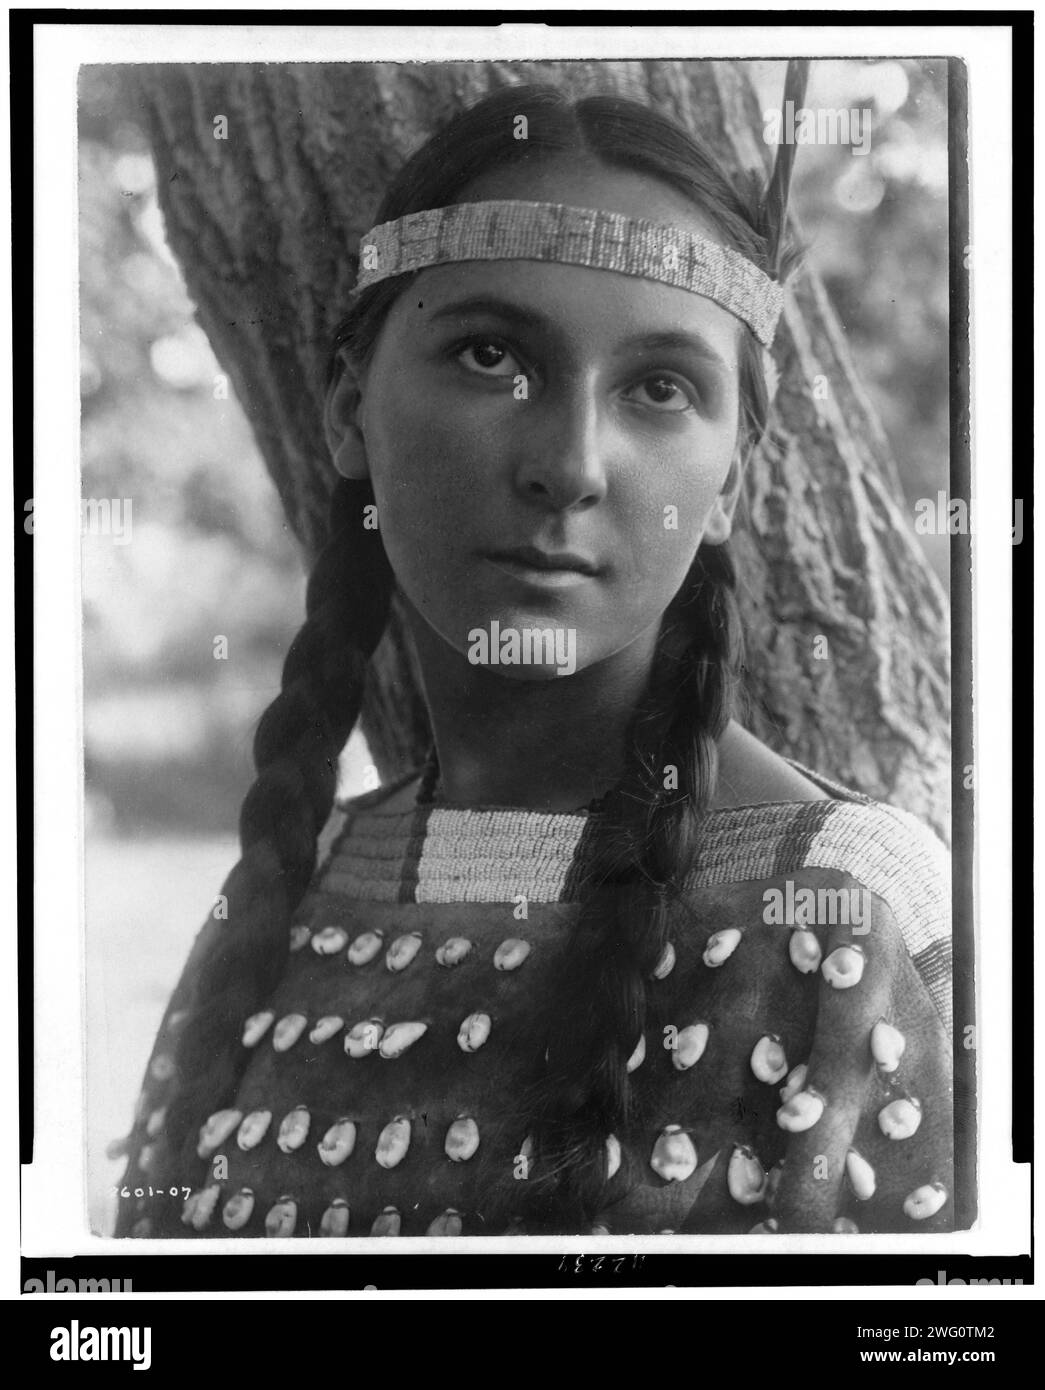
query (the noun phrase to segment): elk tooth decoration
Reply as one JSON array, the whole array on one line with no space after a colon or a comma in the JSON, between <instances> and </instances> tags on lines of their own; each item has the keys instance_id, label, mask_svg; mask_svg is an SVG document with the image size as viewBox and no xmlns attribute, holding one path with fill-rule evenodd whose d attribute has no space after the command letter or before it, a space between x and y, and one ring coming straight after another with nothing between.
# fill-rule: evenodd
<instances>
[{"instance_id":1,"label":"elk tooth decoration","mask_svg":"<svg viewBox=\"0 0 1045 1390\"><path fill-rule=\"evenodd\" d=\"M832 1233L839 1234L859 1234L859 1229L855 1222L846 1217L837 1217L833 1223L832 1228Z\"/></svg>"},{"instance_id":2,"label":"elk tooth decoration","mask_svg":"<svg viewBox=\"0 0 1045 1390\"><path fill-rule=\"evenodd\" d=\"M779 1224L776 1218L770 1217L763 1222L760 1222L750 1229L749 1234L755 1235L776 1234L779 1230Z\"/></svg>"},{"instance_id":3,"label":"elk tooth decoration","mask_svg":"<svg viewBox=\"0 0 1045 1390\"><path fill-rule=\"evenodd\" d=\"M191 1225L194 1230L201 1231L209 1224L221 1192L220 1184L213 1184L204 1189L192 1193L185 1200L181 1219L183 1224Z\"/></svg>"},{"instance_id":4,"label":"elk tooth decoration","mask_svg":"<svg viewBox=\"0 0 1045 1390\"><path fill-rule=\"evenodd\" d=\"M311 937L311 947L318 955L335 955L344 949L348 941L348 933L342 928L338 926L327 926Z\"/></svg>"},{"instance_id":5,"label":"elk tooth decoration","mask_svg":"<svg viewBox=\"0 0 1045 1390\"><path fill-rule=\"evenodd\" d=\"M741 941L742 934L737 928L727 928L714 933L707 941L703 955L703 961L706 966L716 968L722 965L734 952Z\"/></svg>"},{"instance_id":6,"label":"elk tooth decoration","mask_svg":"<svg viewBox=\"0 0 1045 1390\"><path fill-rule=\"evenodd\" d=\"M197 1147L197 1153L200 1158L206 1158L213 1154L217 1149L239 1125L243 1118L243 1111L231 1109L225 1109L212 1114L200 1129Z\"/></svg>"},{"instance_id":7,"label":"elk tooth decoration","mask_svg":"<svg viewBox=\"0 0 1045 1390\"><path fill-rule=\"evenodd\" d=\"M668 941L662 952L657 964L652 973L653 979L662 980L670 975L676 964L676 950L672 943Z\"/></svg>"},{"instance_id":8,"label":"elk tooth decoration","mask_svg":"<svg viewBox=\"0 0 1045 1390\"><path fill-rule=\"evenodd\" d=\"M644 1034L640 1034L639 1040L626 1065L626 1072L630 1073L637 1069L644 1061L646 1054L646 1040Z\"/></svg>"},{"instance_id":9,"label":"elk tooth decoration","mask_svg":"<svg viewBox=\"0 0 1045 1390\"><path fill-rule=\"evenodd\" d=\"M176 1067L172 1057L166 1054L160 1054L153 1058L149 1068L151 1077L156 1080L162 1082L172 1079L176 1073Z\"/></svg>"},{"instance_id":10,"label":"elk tooth decoration","mask_svg":"<svg viewBox=\"0 0 1045 1390\"><path fill-rule=\"evenodd\" d=\"M873 1167L857 1150L850 1148L846 1157L846 1173L854 1195L862 1202L872 1198L876 1189L876 1176Z\"/></svg>"},{"instance_id":11,"label":"elk tooth decoration","mask_svg":"<svg viewBox=\"0 0 1045 1390\"><path fill-rule=\"evenodd\" d=\"M414 959L422 946L422 937L420 932L414 932L400 936L394 940L386 954L385 960L386 968L391 972L395 973L404 970Z\"/></svg>"},{"instance_id":12,"label":"elk tooth decoration","mask_svg":"<svg viewBox=\"0 0 1045 1390\"><path fill-rule=\"evenodd\" d=\"M453 968L463 961L472 949L472 942L464 937L451 937L438 948L435 954L436 961L441 966L448 968Z\"/></svg>"},{"instance_id":13,"label":"elk tooth decoration","mask_svg":"<svg viewBox=\"0 0 1045 1390\"><path fill-rule=\"evenodd\" d=\"M293 1108L282 1120L277 1137L277 1145L283 1153L288 1154L300 1148L308 1138L311 1116L307 1107L300 1105Z\"/></svg>"},{"instance_id":14,"label":"elk tooth decoration","mask_svg":"<svg viewBox=\"0 0 1045 1390\"><path fill-rule=\"evenodd\" d=\"M344 1049L347 1055L356 1059L367 1056L379 1047L384 1033L383 1020L372 1018L354 1025L345 1038Z\"/></svg>"},{"instance_id":15,"label":"elk tooth decoration","mask_svg":"<svg viewBox=\"0 0 1045 1390\"><path fill-rule=\"evenodd\" d=\"M727 1183L730 1194L736 1202L742 1205L752 1205L763 1200L767 1185L767 1176L761 1164L750 1147L736 1144L729 1162L727 1173Z\"/></svg>"},{"instance_id":16,"label":"elk tooth decoration","mask_svg":"<svg viewBox=\"0 0 1045 1390\"><path fill-rule=\"evenodd\" d=\"M609 1228L603 1224L594 1224L590 1229L589 1234L593 1236L607 1236L611 1234Z\"/></svg>"},{"instance_id":17,"label":"elk tooth decoration","mask_svg":"<svg viewBox=\"0 0 1045 1390\"><path fill-rule=\"evenodd\" d=\"M284 1195L271 1207L265 1218L265 1235L271 1238L290 1238L294 1233L297 1220L297 1202L290 1196Z\"/></svg>"},{"instance_id":18,"label":"elk tooth decoration","mask_svg":"<svg viewBox=\"0 0 1045 1390\"><path fill-rule=\"evenodd\" d=\"M252 1014L246 1021L242 1036L242 1043L245 1047L252 1048L258 1043L273 1023L275 1016L270 1010Z\"/></svg>"},{"instance_id":19,"label":"elk tooth decoration","mask_svg":"<svg viewBox=\"0 0 1045 1390\"><path fill-rule=\"evenodd\" d=\"M494 968L500 971L511 971L520 967L530 954L531 948L530 943L524 940L511 938L505 940L498 946L493 959Z\"/></svg>"},{"instance_id":20,"label":"elk tooth decoration","mask_svg":"<svg viewBox=\"0 0 1045 1390\"><path fill-rule=\"evenodd\" d=\"M611 1180L620 1169L622 1160L622 1152L620 1142L615 1135L610 1134L605 1141L606 1157L606 1181Z\"/></svg>"},{"instance_id":21,"label":"elk tooth decoration","mask_svg":"<svg viewBox=\"0 0 1045 1390\"><path fill-rule=\"evenodd\" d=\"M324 1212L320 1222L320 1235L326 1237L342 1237L347 1234L349 1226L350 1212L347 1202L342 1198L335 1198Z\"/></svg>"},{"instance_id":22,"label":"elk tooth decoration","mask_svg":"<svg viewBox=\"0 0 1045 1390\"><path fill-rule=\"evenodd\" d=\"M925 1220L936 1214L943 1206L947 1200L948 1194L943 1184L937 1181L922 1186L911 1192L905 1199L903 1205L904 1214L913 1220Z\"/></svg>"},{"instance_id":23,"label":"elk tooth decoration","mask_svg":"<svg viewBox=\"0 0 1045 1390\"><path fill-rule=\"evenodd\" d=\"M399 1236L401 1227L401 1217L399 1211L393 1206L386 1206L373 1223L370 1233L371 1236Z\"/></svg>"},{"instance_id":24,"label":"elk tooth decoration","mask_svg":"<svg viewBox=\"0 0 1045 1390\"><path fill-rule=\"evenodd\" d=\"M770 1084L775 1084L785 1077L788 1071L788 1062L779 1036L775 1034L767 1034L760 1039L753 1050L750 1061L753 1073L758 1080Z\"/></svg>"},{"instance_id":25,"label":"elk tooth decoration","mask_svg":"<svg viewBox=\"0 0 1045 1390\"><path fill-rule=\"evenodd\" d=\"M367 964L373 960L381 951L383 944L383 933L379 930L365 932L356 938L347 951L347 959L352 965L359 966Z\"/></svg>"},{"instance_id":26,"label":"elk tooth decoration","mask_svg":"<svg viewBox=\"0 0 1045 1390\"><path fill-rule=\"evenodd\" d=\"M393 1024L384 1032L379 1049L380 1056L387 1059L398 1058L427 1032L428 1024L418 1021Z\"/></svg>"},{"instance_id":27,"label":"elk tooth decoration","mask_svg":"<svg viewBox=\"0 0 1045 1390\"><path fill-rule=\"evenodd\" d=\"M795 929L791 934L789 944L789 954L792 964L802 973L813 973L820 967L822 956L821 948L815 933L807 929Z\"/></svg>"},{"instance_id":28,"label":"elk tooth decoration","mask_svg":"<svg viewBox=\"0 0 1045 1390\"><path fill-rule=\"evenodd\" d=\"M795 1067L788 1076L785 1084L779 1092L782 1103L786 1103L801 1091L805 1085L808 1072L808 1065L804 1063Z\"/></svg>"},{"instance_id":29,"label":"elk tooth decoration","mask_svg":"<svg viewBox=\"0 0 1045 1390\"><path fill-rule=\"evenodd\" d=\"M341 1017L334 1015L328 1015L318 1020L309 1034L309 1041L314 1044L320 1044L334 1037L344 1026L344 1021Z\"/></svg>"},{"instance_id":30,"label":"elk tooth decoration","mask_svg":"<svg viewBox=\"0 0 1045 1390\"><path fill-rule=\"evenodd\" d=\"M678 1033L675 1046L672 1052L672 1061L675 1069L681 1071L689 1069L703 1056L709 1037L709 1026L701 1021L681 1029Z\"/></svg>"},{"instance_id":31,"label":"elk tooth decoration","mask_svg":"<svg viewBox=\"0 0 1045 1390\"><path fill-rule=\"evenodd\" d=\"M826 1104L825 1099L821 1094L812 1088L806 1088L793 1095L777 1112L777 1122L780 1128L793 1133L802 1132L813 1127L820 1119Z\"/></svg>"},{"instance_id":32,"label":"elk tooth decoration","mask_svg":"<svg viewBox=\"0 0 1045 1390\"><path fill-rule=\"evenodd\" d=\"M267 1132L272 1120L272 1112L268 1110L250 1112L240 1126L237 1138L238 1147L243 1151L249 1151L259 1144Z\"/></svg>"},{"instance_id":33,"label":"elk tooth decoration","mask_svg":"<svg viewBox=\"0 0 1045 1390\"><path fill-rule=\"evenodd\" d=\"M922 1109L920 1101L913 1097L904 1096L892 1101L879 1112L878 1118L881 1131L890 1140L902 1140L910 1137L918 1130L922 1117Z\"/></svg>"},{"instance_id":34,"label":"elk tooth decoration","mask_svg":"<svg viewBox=\"0 0 1045 1390\"><path fill-rule=\"evenodd\" d=\"M151 1172L153 1168L156 1155L156 1149L155 1145L150 1144L142 1147L139 1152L138 1159L138 1164L139 1168L142 1172L147 1174Z\"/></svg>"},{"instance_id":35,"label":"elk tooth decoration","mask_svg":"<svg viewBox=\"0 0 1045 1390\"><path fill-rule=\"evenodd\" d=\"M136 1221L131 1230L131 1234L132 1238L147 1238L151 1236L153 1228L153 1223L150 1218L146 1217Z\"/></svg>"},{"instance_id":36,"label":"elk tooth decoration","mask_svg":"<svg viewBox=\"0 0 1045 1390\"><path fill-rule=\"evenodd\" d=\"M457 1040L459 1046L464 1052L472 1053L478 1050L486 1041L490 1033L492 1024L489 1015L484 1013L473 1013L463 1020L458 1033Z\"/></svg>"},{"instance_id":37,"label":"elk tooth decoration","mask_svg":"<svg viewBox=\"0 0 1045 1390\"><path fill-rule=\"evenodd\" d=\"M430 1224L426 1232L426 1236L439 1237L453 1237L460 1236L462 1231L462 1219L459 1212L452 1208L448 1208Z\"/></svg>"},{"instance_id":38,"label":"elk tooth decoration","mask_svg":"<svg viewBox=\"0 0 1045 1390\"><path fill-rule=\"evenodd\" d=\"M299 1039L307 1024L307 1019L305 1015L298 1013L292 1013L279 1020L274 1029L272 1043L274 1050L281 1053L289 1050Z\"/></svg>"},{"instance_id":39,"label":"elk tooth decoration","mask_svg":"<svg viewBox=\"0 0 1045 1390\"><path fill-rule=\"evenodd\" d=\"M862 948L855 944L848 944L837 947L825 958L821 967L821 975L834 989L848 989L859 983L865 967L865 955Z\"/></svg>"},{"instance_id":40,"label":"elk tooth decoration","mask_svg":"<svg viewBox=\"0 0 1045 1390\"><path fill-rule=\"evenodd\" d=\"M310 928L306 925L300 924L292 927L290 933L290 941L289 948L292 953L301 950L309 941L311 934Z\"/></svg>"},{"instance_id":41,"label":"elk tooth decoration","mask_svg":"<svg viewBox=\"0 0 1045 1390\"><path fill-rule=\"evenodd\" d=\"M686 1181L698 1167L698 1155L690 1137L677 1123L665 1127L656 1141L649 1164L656 1173L666 1181Z\"/></svg>"},{"instance_id":42,"label":"elk tooth decoration","mask_svg":"<svg viewBox=\"0 0 1045 1390\"><path fill-rule=\"evenodd\" d=\"M146 1135L150 1138L154 1138L158 1136L162 1130L166 1119L167 1110L166 1106L152 1112L149 1116L146 1126Z\"/></svg>"},{"instance_id":43,"label":"elk tooth decoration","mask_svg":"<svg viewBox=\"0 0 1045 1390\"><path fill-rule=\"evenodd\" d=\"M385 1126L379 1137L375 1153L376 1162L384 1168L391 1169L398 1165L406 1155L411 1141L411 1127L409 1118L400 1115L396 1117Z\"/></svg>"},{"instance_id":44,"label":"elk tooth decoration","mask_svg":"<svg viewBox=\"0 0 1045 1390\"><path fill-rule=\"evenodd\" d=\"M321 1161L327 1166L337 1166L344 1162L354 1150L356 1139L356 1124L348 1119L340 1119L329 1128L317 1148Z\"/></svg>"},{"instance_id":45,"label":"elk tooth decoration","mask_svg":"<svg viewBox=\"0 0 1045 1390\"><path fill-rule=\"evenodd\" d=\"M231 1230L239 1230L247 1224L252 1216L255 1204L255 1193L248 1187L244 1187L232 1196L224 1206L222 1217L224 1225Z\"/></svg>"},{"instance_id":46,"label":"elk tooth decoration","mask_svg":"<svg viewBox=\"0 0 1045 1390\"><path fill-rule=\"evenodd\" d=\"M476 1120L469 1115L463 1114L458 1116L448 1129L444 1143L444 1151L453 1162L463 1162L469 1160L476 1152L480 1143L480 1133Z\"/></svg>"},{"instance_id":47,"label":"elk tooth decoration","mask_svg":"<svg viewBox=\"0 0 1045 1390\"><path fill-rule=\"evenodd\" d=\"M870 1047L873 1058L882 1073L891 1074L897 1071L906 1046L906 1040L902 1033L882 1017L873 1026L870 1037Z\"/></svg>"}]
</instances>

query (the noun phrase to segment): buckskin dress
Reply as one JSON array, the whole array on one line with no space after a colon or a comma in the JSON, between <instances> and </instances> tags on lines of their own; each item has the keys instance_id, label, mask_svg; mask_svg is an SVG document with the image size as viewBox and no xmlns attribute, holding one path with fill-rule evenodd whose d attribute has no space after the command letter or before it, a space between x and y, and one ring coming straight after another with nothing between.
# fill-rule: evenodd
<instances>
[{"instance_id":1,"label":"buckskin dress","mask_svg":"<svg viewBox=\"0 0 1045 1390\"><path fill-rule=\"evenodd\" d=\"M235 1095L217 1096L188 1161L165 1147L165 1110L178 1084L173 1048L179 1027L191 1027L195 974L223 924L211 921L200 932L157 1037L132 1129L116 1229L117 1236L211 1238L501 1235L534 1231L521 1220L523 1186L538 1175L520 1099L529 1078L534 1005L547 995L572 918L599 813L549 814L520 809L392 808L389 788L337 806L324 834L317 872L294 917L287 967L272 996L241 1022L243 1067ZM708 817L698 861L685 881L673 939L650 980L648 1025L629 1063L636 1104L630 1128L605 1138L605 1180L595 1233L906 1232L947 1230L953 1226L949 880L943 846L915 818L802 770L828 798L718 810Z\"/></svg>"}]
</instances>

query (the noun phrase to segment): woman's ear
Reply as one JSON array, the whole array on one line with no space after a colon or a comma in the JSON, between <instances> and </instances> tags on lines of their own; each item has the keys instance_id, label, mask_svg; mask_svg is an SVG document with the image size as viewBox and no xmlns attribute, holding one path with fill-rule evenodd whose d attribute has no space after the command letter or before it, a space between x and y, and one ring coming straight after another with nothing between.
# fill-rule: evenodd
<instances>
[{"instance_id":1,"label":"woman's ear","mask_svg":"<svg viewBox=\"0 0 1045 1390\"><path fill-rule=\"evenodd\" d=\"M361 377L358 369L343 349L338 353L339 373L327 391L324 414L324 430L329 451L336 471L347 479L362 481L370 477L364 438L358 420L361 407Z\"/></svg>"},{"instance_id":2,"label":"woman's ear","mask_svg":"<svg viewBox=\"0 0 1045 1390\"><path fill-rule=\"evenodd\" d=\"M731 536L734 513L740 496L743 477L743 465L739 449L731 464L722 488L714 503L705 526L702 542L713 545L724 544Z\"/></svg>"}]
</instances>

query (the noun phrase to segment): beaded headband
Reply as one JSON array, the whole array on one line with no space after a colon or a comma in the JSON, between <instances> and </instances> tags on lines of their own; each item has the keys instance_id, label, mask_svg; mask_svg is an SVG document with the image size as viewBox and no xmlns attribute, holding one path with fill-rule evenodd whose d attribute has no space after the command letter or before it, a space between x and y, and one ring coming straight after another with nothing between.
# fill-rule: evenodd
<instances>
[{"instance_id":1,"label":"beaded headband","mask_svg":"<svg viewBox=\"0 0 1045 1390\"><path fill-rule=\"evenodd\" d=\"M607 270L660 282L711 299L748 325L764 348L771 345L783 302L783 288L742 255L683 229L605 211L545 203L509 200L459 204L413 213L373 228L361 239L357 292L400 274L448 263L521 259L561 263Z\"/></svg>"}]
</instances>

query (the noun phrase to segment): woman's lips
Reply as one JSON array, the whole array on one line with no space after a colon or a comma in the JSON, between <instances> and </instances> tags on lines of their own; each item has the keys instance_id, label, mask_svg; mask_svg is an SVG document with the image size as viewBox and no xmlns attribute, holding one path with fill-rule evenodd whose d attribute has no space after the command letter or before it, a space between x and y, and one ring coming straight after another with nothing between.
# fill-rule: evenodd
<instances>
[{"instance_id":1,"label":"woman's lips","mask_svg":"<svg viewBox=\"0 0 1045 1390\"><path fill-rule=\"evenodd\" d=\"M599 567L587 557L571 552L547 552L529 548L519 548L511 551L488 553L484 557L491 565L514 578L536 587L556 589L574 587L598 575Z\"/></svg>"}]
</instances>

